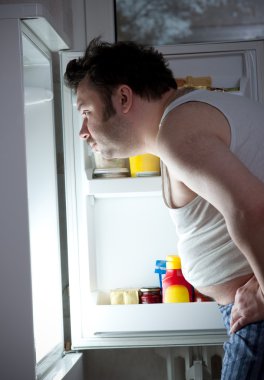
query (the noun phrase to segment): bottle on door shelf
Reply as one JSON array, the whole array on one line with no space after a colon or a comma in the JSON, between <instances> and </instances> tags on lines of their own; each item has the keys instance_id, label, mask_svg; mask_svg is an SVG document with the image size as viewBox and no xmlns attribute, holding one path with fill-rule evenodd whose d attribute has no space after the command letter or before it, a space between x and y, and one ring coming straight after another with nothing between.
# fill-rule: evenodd
<instances>
[{"instance_id":1,"label":"bottle on door shelf","mask_svg":"<svg viewBox=\"0 0 264 380\"><path fill-rule=\"evenodd\" d=\"M166 258L166 273L162 281L162 299L163 303L171 303L192 302L193 300L193 288L185 279L182 273L180 257L175 255L168 255Z\"/></svg>"}]
</instances>

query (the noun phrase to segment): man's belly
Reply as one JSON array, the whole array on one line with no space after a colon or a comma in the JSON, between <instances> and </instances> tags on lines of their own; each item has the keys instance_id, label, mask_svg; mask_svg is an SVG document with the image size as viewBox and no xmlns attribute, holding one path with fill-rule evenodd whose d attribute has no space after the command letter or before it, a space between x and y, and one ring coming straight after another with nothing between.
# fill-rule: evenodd
<instances>
[{"instance_id":1,"label":"man's belly","mask_svg":"<svg viewBox=\"0 0 264 380\"><path fill-rule=\"evenodd\" d=\"M201 293L205 295L214 299L218 304L223 305L229 304L234 302L235 295L238 288L244 285L253 275L252 273L247 275L241 276L224 283L207 287L198 288L197 290Z\"/></svg>"}]
</instances>

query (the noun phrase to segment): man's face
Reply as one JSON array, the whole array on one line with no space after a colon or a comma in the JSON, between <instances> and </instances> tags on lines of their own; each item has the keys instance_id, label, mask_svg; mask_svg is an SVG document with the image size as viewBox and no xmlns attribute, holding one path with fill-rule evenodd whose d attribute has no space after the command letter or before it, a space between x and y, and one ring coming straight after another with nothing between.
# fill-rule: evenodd
<instances>
[{"instance_id":1,"label":"man's face","mask_svg":"<svg viewBox=\"0 0 264 380\"><path fill-rule=\"evenodd\" d=\"M130 130L128 123L122 116L117 113L114 107L109 111L109 105L106 107L102 96L93 86L89 85L89 80L85 77L80 83L77 89L77 106L83 119L82 126L79 133L80 137L88 142L93 151L98 151L106 158L113 158L128 157L127 152L128 142L132 140L129 136Z\"/></svg>"}]
</instances>

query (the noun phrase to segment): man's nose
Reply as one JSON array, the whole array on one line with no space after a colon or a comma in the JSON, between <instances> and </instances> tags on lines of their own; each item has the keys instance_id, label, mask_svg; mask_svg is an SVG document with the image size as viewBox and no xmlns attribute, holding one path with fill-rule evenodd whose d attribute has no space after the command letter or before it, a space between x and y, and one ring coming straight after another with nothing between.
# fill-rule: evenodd
<instances>
[{"instance_id":1,"label":"man's nose","mask_svg":"<svg viewBox=\"0 0 264 380\"><path fill-rule=\"evenodd\" d=\"M86 140L88 139L90 134L89 133L87 126L87 120L84 120L82 124L82 126L79 133L80 138Z\"/></svg>"}]
</instances>

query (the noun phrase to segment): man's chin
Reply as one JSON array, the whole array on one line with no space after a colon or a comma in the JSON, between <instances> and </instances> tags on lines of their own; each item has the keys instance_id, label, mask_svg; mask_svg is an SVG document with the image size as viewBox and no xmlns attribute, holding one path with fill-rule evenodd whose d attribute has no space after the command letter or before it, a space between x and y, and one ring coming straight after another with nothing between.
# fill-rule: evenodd
<instances>
[{"instance_id":1,"label":"man's chin","mask_svg":"<svg viewBox=\"0 0 264 380\"><path fill-rule=\"evenodd\" d=\"M113 160L120 159L124 159L125 157L116 156L116 155L105 154L101 153L101 156L106 160Z\"/></svg>"},{"instance_id":2,"label":"man's chin","mask_svg":"<svg viewBox=\"0 0 264 380\"><path fill-rule=\"evenodd\" d=\"M93 149L94 152L101 155L102 157L103 158L107 160L110 160L115 158L117 157L114 157L110 154L106 152L102 151L101 151L98 149Z\"/></svg>"},{"instance_id":3,"label":"man's chin","mask_svg":"<svg viewBox=\"0 0 264 380\"><path fill-rule=\"evenodd\" d=\"M121 159L128 158L117 154L116 154L112 151L100 150L100 149L97 144L92 148L94 152L94 153L99 154L105 159L108 160L119 159Z\"/></svg>"}]
</instances>

